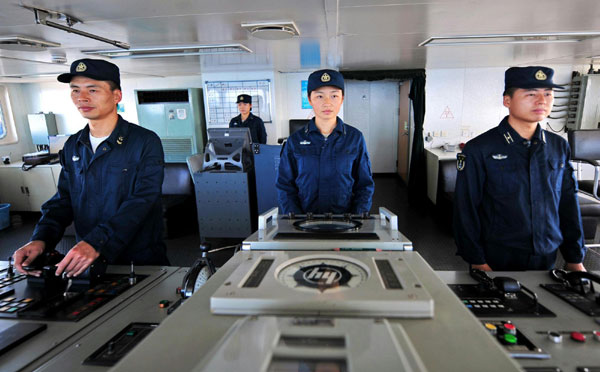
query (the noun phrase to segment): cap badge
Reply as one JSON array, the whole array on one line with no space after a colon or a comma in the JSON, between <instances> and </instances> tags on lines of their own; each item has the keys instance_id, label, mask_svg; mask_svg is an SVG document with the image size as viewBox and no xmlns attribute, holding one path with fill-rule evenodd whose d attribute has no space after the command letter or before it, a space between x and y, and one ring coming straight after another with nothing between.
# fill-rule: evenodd
<instances>
[{"instance_id":1,"label":"cap badge","mask_svg":"<svg viewBox=\"0 0 600 372\"><path fill-rule=\"evenodd\" d=\"M87 70L87 66L82 62L81 62L77 65L76 70L76 72L83 72Z\"/></svg>"},{"instance_id":2,"label":"cap badge","mask_svg":"<svg viewBox=\"0 0 600 372\"><path fill-rule=\"evenodd\" d=\"M547 75L541 70L538 70L535 75L535 78L538 80L545 80L547 79Z\"/></svg>"},{"instance_id":3,"label":"cap badge","mask_svg":"<svg viewBox=\"0 0 600 372\"><path fill-rule=\"evenodd\" d=\"M324 82L329 82L331 79L330 75L326 73L323 73L321 77L321 81Z\"/></svg>"},{"instance_id":4,"label":"cap badge","mask_svg":"<svg viewBox=\"0 0 600 372\"><path fill-rule=\"evenodd\" d=\"M244 97L242 95L240 98L240 101L244 101Z\"/></svg>"},{"instance_id":5,"label":"cap badge","mask_svg":"<svg viewBox=\"0 0 600 372\"><path fill-rule=\"evenodd\" d=\"M124 138L121 136L120 135L117 139L117 144L122 145L123 143Z\"/></svg>"}]
</instances>

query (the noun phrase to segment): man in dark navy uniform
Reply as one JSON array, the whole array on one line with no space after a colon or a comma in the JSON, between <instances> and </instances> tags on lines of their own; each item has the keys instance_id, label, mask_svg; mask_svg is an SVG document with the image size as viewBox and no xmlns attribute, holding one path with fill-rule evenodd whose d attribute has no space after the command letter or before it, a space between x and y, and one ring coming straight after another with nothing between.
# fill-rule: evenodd
<instances>
[{"instance_id":1,"label":"man in dark navy uniform","mask_svg":"<svg viewBox=\"0 0 600 372\"><path fill-rule=\"evenodd\" d=\"M283 213L349 213L361 213L370 211L374 189L369 157L363 135L359 130L343 122L337 115L343 102L344 82L342 75L335 70L320 70L310 74L307 87L308 98L316 116L303 128L292 134L288 139L282 151L279 167L277 183L279 206Z\"/></svg>"},{"instance_id":2,"label":"man in dark navy uniform","mask_svg":"<svg viewBox=\"0 0 600 372\"><path fill-rule=\"evenodd\" d=\"M74 61L69 72L58 76L58 81L70 84L72 101L83 117L89 120L89 124L68 139L60 155L62 169L59 179L57 193L42 206L42 216L35 229L30 242L14 253L15 267L21 272L41 253L54 247L62 237L66 227L74 221L77 243L57 266L56 275L61 275L64 271L69 277L79 275L96 259L102 254L110 264L168 265L165 246L162 240L162 223L161 190L164 174L164 156L160 140L155 133L126 121L117 114L117 104L122 98L118 66L106 61L90 59Z\"/></svg>"},{"instance_id":3,"label":"man in dark navy uniform","mask_svg":"<svg viewBox=\"0 0 600 372\"><path fill-rule=\"evenodd\" d=\"M267 136L264 123L260 117L256 116L251 113L252 105L252 96L245 94L238 95L238 96L236 101L240 115L232 118L229 124L229 128L249 128L250 130L252 142L255 143L266 144Z\"/></svg>"},{"instance_id":4,"label":"man in dark navy uniform","mask_svg":"<svg viewBox=\"0 0 600 372\"><path fill-rule=\"evenodd\" d=\"M570 162L570 149L567 142L558 135L543 130L538 123L550 114L553 104L553 88L562 88L553 83L553 70L546 67L509 68L505 74L505 91L503 95L503 105L509 109L509 115L496 127L468 142L462 153L457 155L458 174L455 192L454 233L459 253L473 268L484 270L544 270L553 268L559 248L567 264L567 270L585 270L582 264L585 253L580 212L576 194L577 185Z\"/></svg>"}]
</instances>

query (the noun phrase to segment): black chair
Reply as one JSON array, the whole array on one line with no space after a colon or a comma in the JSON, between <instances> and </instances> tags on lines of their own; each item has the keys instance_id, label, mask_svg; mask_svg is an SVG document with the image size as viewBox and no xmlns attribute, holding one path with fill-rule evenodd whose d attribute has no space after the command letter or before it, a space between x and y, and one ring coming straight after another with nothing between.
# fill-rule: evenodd
<instances>
[{"instance_id":1,"label":"black chair","mask_svg":"<svg viewBox=\"0 0 600 372\"><path fill-rule=\"evenodd\" d=\"M197 227L197 218L194 188L191 176L186 163L165 163L164 174L164 178L162 186L162 198L164 229L166 238L172 238L178 235L194 231Z\"/></svg>"},{"instance_id":2,"label":"black chair","mask_svg":"<svg viewBox=\"0 0 600 372\"><path fill-rule=\"evenodd\" d=\"M572 152L571 157L573 162L579 162L589 164L594 167L594 180L582 180L578 181L579 185L579 189L587 192L593 195L596 199L600 199L598 195L598 190L600 174L600 129L596 129L594 130L574 130L568 132L568 139Z\"/></svg>"}]
</instances>

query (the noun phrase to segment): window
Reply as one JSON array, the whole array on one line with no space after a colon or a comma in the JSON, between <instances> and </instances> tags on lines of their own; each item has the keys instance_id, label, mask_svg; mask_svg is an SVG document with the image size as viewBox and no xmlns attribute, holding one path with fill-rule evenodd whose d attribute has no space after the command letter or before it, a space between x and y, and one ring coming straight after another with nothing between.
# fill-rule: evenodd
<instances>
[{"instance_id":1,"label":"window","mask_svg":"<svg viewBox=\"0 0 600 372\"><path fill-rule=\"evenodd\" d=\"M6 137L7 133L4 115L2 108L2 105L0 105L0 139L2 139Z\"/></svg>"},{"instance_id":2,"label":"window","mask_svg":"<svg viewBox=\"0 0 600 372\"><path fill-rule=\"evenodd\" d=\"M10 102L8 93L8 89L4 86L0 85L0 145L16 143L18 140L14 120L12 114Z\"/></svg>"}]
</instances>

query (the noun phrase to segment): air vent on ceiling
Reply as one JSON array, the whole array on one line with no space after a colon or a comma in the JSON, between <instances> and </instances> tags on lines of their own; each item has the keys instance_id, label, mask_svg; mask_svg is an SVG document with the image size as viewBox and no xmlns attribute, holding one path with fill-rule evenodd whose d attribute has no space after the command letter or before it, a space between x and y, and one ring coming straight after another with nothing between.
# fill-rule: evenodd
<instances>
[{"instance_id":1,"label":"air vent on ceiling","mask_svg":"<svg viewBox=\"0 0 600 372\"><path fill-rule=\"evenodd\" d=\"M272 21L270 22L242 23L241 27L245 29L255 37L267 40L281 40L290 38L301 35L296 25L293 21Z\"/></svg>"},{"instance_id":2,"label":"air vent on ceiling","mask_svg":"<svg viewBox=\"0 0 600 372\"><path fill-rule=\"evenodd\" d=\"M14 50L19 51L30 51L34 52L46 50L49 47L60 47L61 44L48 41L31 37L18 35L11 36L0 36L0 49Z\"/></svg>"},{"instance_id":3,"label":"air vent on ceiling","mask_svg":"<svg viewBox=\"0 0 600 372\"><path fill-rule=\"evenodd\" d=\"M173 57L179 57L218 54L245 53L252 53L252 50L241 44L211 44L207 45L194 44L190 45L183 45L161 46L138 48L132 48L128 50L115 49L109 50L86 50L81 53L93 55L100 55L111 58L150 58Z\"/></svg>"}]
</instances>

